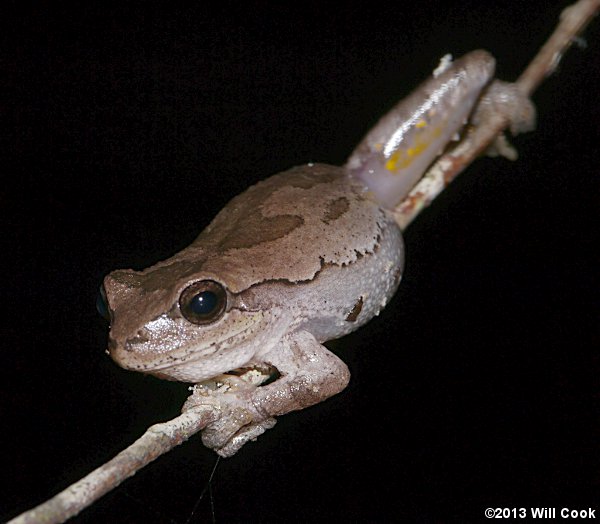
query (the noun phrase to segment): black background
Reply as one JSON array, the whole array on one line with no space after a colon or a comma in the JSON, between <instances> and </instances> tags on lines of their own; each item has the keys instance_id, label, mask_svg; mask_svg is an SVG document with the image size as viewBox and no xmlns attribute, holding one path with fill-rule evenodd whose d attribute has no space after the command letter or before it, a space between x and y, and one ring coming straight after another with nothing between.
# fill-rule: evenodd
<instances>
[{"instance_id":1,"label":"black background","mask_svg":"<svg viewBox=\"0 0 600 524\"><path fill-rule=\"evenodd\" d=\"M244 8L222 4L186 9L39 6L24 13L5 6L2 68L4 77L2 190L2 292L1 471L6 485L0 492L0 517L3 521L54 494L119 452L153 423L177 416L188 387L121 370L104 354L108 329L93 307L102 276L115 268L148 266L186 246L229 199L265 176L312 160L340 165L373 122L431 72L443 54L486 48L498 58L498 77L514 80L551 31L565 2L463 1L324 6L317 2L284 8L257 2ZM574 48L534 97L539 113L539 131L515 139L521 160L479 159L406 231L407 265L401 289L382 314L363 329L330 345L348 364L354 377L346 391L319 406L280 418L276 427L218 466L212 486L216 522L398 521L429 522L479 522L486 507L599 507L598 398L598 260L592 253L598 242L600 25L597 20L586 33L587 49ZM76 518L75 522L187 522L217 457L194 438L145 469ZM211 506L205 497L191 521L211 521Z\"/></svg>"}]
</instances>

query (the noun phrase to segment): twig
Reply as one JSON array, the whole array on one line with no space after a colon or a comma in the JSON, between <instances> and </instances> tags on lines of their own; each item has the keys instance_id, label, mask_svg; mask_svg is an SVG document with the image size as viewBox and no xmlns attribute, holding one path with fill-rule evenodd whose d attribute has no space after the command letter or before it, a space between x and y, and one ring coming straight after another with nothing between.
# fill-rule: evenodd
<instances>
[{"instance_id":1,"label":"twig","mask_svg":"<svg viewBox=\"0 0 600 524\"><path fill-rule=\"evenodd\" d=\"M488 148L511 122L504 114L498 112L485 115L485 122L477 125L455 148L440 157L411 191L407 197L395 208L394 215L396 220L402 229L406 228L418 214L434 200L452 180ZM551 36L515 83L520 92L528 97L541 82L555 70L560 60L575 38L586 26L597 13L600 8L600 0L581 0L562 11L559 24Z\"/></svg>"},{"instance_id":2,"label":"twig","mask_svg":"<svg viewBox=\"0 0 600 524\"><path fill-rule=\"evenodd\" d=\"M172 420L152 426L136 441L109 461L47 501L11 520L6 524L51 524L63 522L70 518L119 485L123 481L157 458L185 441L216 419L215 410L198 409L188 411Z\"/></svg>"},{"instance_id":3,"label":"twig","mask_svg":"<svg viewBox=\"0 0 600 524\"><path fill-rule=\"evenodd\" d=\"M52 524L62 522L75 515L155 459L180 444L215 420L218 415L215 409L191 409L173 420L152 426L135 442L110 461L95 470L48 501L12 519L8 524L31 524L35 523ZM487 148L509 123L504 115L495 114L451 152L446 154L433 166L396 211L397 221L404 227L445 188L452 179ZM579 0L576 4L564 10L556 30L516 83L523 93L529 95L546 76L553 72L560 59L574 38L600 9L600 0Z\"/></svg>"}]
</instances>

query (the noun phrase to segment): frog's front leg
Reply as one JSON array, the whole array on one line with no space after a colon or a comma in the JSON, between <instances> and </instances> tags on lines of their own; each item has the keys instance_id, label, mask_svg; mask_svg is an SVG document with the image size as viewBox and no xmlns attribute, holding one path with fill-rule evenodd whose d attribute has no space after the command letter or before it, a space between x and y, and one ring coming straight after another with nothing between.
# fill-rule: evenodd
<instances>
[{"instance_id":1,"label":"frog's front leg","mask_svg":"<svg viewBox=\"0 0 600 524\"><path fill-rule=\"evenodd\" d=\"M214 450L220 455L225 457L232 456L247 442L256 438L275 424L275 417L295 410L299 410L320 402L344 389L349 382L350 374L346 365L336 356L319 343L312 334L305 331L298 331L284 337L276 347L264 356L264 364L276 369L279 375L276 380L264 386L251 385L237 377L227 377L227 389L212 393L203 386L197 388L184 407L184 411L200 405L213 404L220 413L220 417L203 431L203 443Z\"/></svg>"}]
</instances>

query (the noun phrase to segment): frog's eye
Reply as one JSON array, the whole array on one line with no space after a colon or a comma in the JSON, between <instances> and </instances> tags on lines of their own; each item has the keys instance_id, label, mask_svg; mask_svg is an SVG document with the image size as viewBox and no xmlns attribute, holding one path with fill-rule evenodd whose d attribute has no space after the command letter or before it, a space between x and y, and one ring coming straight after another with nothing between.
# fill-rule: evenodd
<instances>
[{"instance_id":1,"label":"frog's eye","mask_svg":"<svg viewBox=\"0 0 600 524\"><path fill-rule=\"evenodd\" d=\"M225 288L220 284L211 280L204 280L192 284L183 291L179 299L179 305L182 315L189 321L196 324L207 324L213 322L219 318L225 310L227 301L227 294Z\"/></svg>"},{"instance_id":2,"label":"frog's eye","mask_svg":"<svg viewBox=\"0 0 600 524\"><path fill-rule=\"evenodd\" d=\"M107 299L105 290L103 285L101 285L96 299L96 308L98 312L105 320L109 321L111 320L110 316L110 312Z\"/></svg>"}]
</instances>

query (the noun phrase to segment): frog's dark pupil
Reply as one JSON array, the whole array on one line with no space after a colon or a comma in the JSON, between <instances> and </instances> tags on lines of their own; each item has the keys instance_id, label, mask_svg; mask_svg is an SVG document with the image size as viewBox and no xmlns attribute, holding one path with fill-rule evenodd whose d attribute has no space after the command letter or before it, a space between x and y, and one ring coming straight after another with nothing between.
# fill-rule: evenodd
<instances>
[{"instance_id":1,"label":"frog's dark pupil","mask_svg":"<svg viewBox=\"0 0 600 524\"><path fill-rule=\"evenodd\" d=\"M192 311L197 314L201 315L205 315L210 313L214 310L217 305L218 300L216 294L210 291L204 291L195 295L190 302L189 306Z\"/></svg>"}]
</instances>

